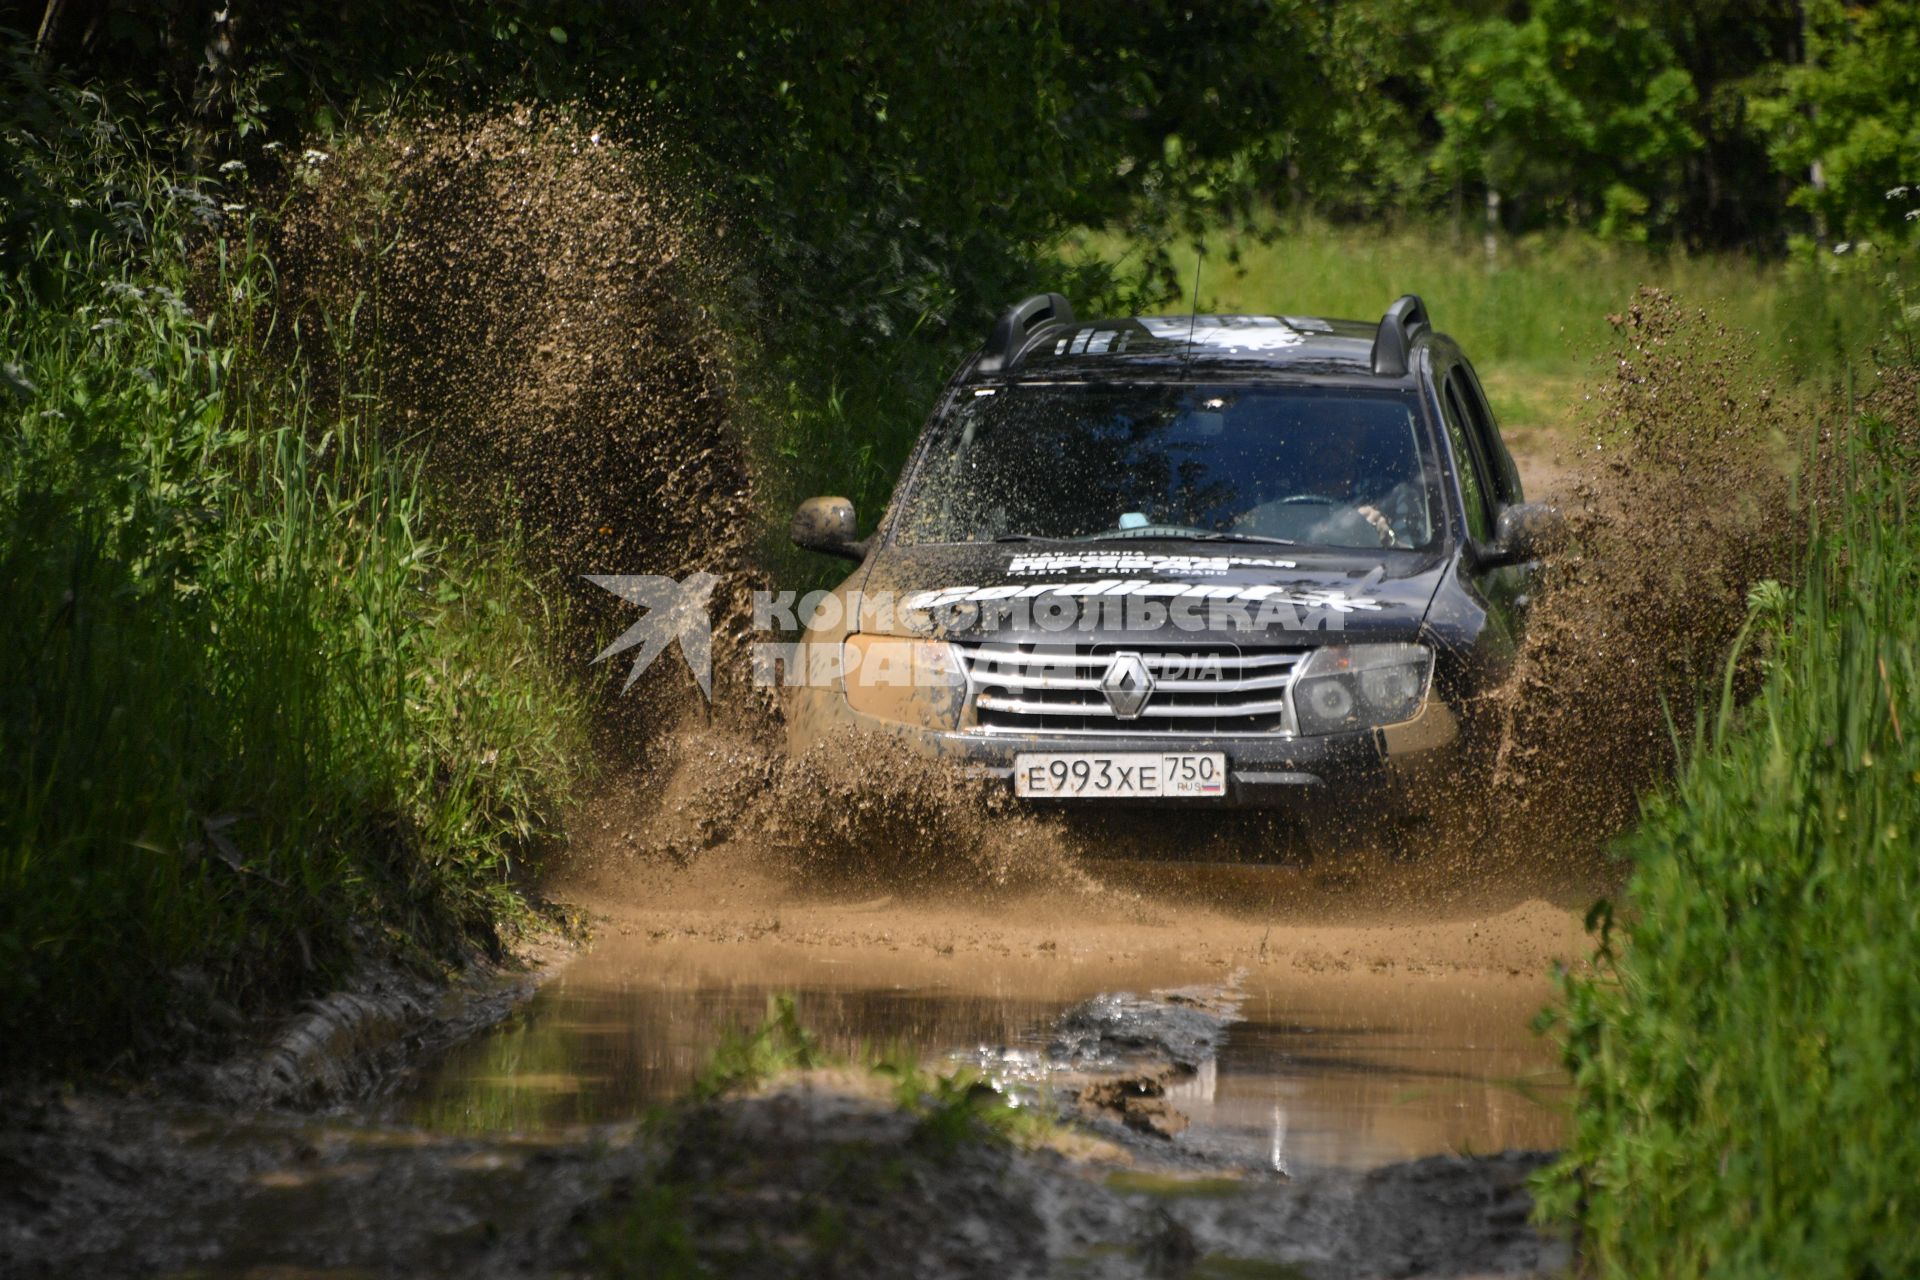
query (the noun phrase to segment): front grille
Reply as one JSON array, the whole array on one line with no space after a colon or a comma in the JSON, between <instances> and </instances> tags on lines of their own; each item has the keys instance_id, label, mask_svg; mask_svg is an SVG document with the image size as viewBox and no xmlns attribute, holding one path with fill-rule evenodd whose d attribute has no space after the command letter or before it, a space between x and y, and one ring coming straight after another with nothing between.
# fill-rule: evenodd
<instances>
[{"instance_id":1,"label":"front grille","mask_svg":"<svg viewBox=\"0 0 1920 1280\"><path fill-rule=\"evenodd\" d=\"M1202 642L1073 644L1062 643L955 642L954 648L966 673L978 728L1040 733L1139 735L1207 735L1285 733L1293 729L1286 696L1304 652L1269 649L1243 651L1231 644ZM1153 682L1152 692L1136 718L1120 718L1103 692L1102 683L1120 654L1138 654Z\"/></svg>"}]
</instances>

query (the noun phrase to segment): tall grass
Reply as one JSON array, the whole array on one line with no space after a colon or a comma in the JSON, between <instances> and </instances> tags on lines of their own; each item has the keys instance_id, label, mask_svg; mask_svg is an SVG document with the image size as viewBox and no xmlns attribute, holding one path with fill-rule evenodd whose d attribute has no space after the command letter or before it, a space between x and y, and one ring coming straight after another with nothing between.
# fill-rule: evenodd
<instances>
[{"instance_id":1,"label":"tall grass","mask_svg":"<svg viewBox=\"0 0 1920 1280\"><path fill-rule=\"evenodd\" d=\"M1920 437L1909 383L1896 421L1868 415L1841 448L1800 588L1757 590L1746 642L1764 651L1769 670L1758 698L1740 710L1722 703L1671 790L1649 801L1627 848L1636 864L1620 919L1591 974L1566 979L1557 1021L1580 1095L1572 1141L1541 1196L1546 1212L1579 1217L1587 1262L1606 1276L1891 1276L1920 1274L1920 1133L1911 1114L1920 1090L1920 621L1920 529L1913 524Z\"/></svg>"},{"instance_id":2,"label":"tall grass","mask_svg":"<svg viewBox=\"0 0 1920 1280\"><path fill-rule=\"evenodd\" d=\"M1881 332L1883 310L1873 281L1837 262L1767 263L1742 256L1663 253L1578 232L1539 234L1501 242L1490 259L1479 238L1451 235L1442 225L1342 226L1272 215L1246 233L1223 230L1206 238L1204 262L1185 254L1178 301L1182 309L1193 296L1195 266L1199 266L1201 310L1376 319L1390 300L1409 291L1425 297L1439 326L1457 339L1476 363L1503 419L1524 426L1557 422L1588 376L1593 353L1609 349L1613 334L1607 316L1621 311L1641 284L1661 287L1758 336L1757 358L1798 378L1828 379ZM1113 264L1123 274L1143 260L1132 245L1110 233L1086 233L1064 246L1070 262L1094 258Z\"/></svg>"},{"instance_id":3,"label":"tall grass","mask_svg":"<svg viewBox=\"0 0 1920 1280\"><path fill-rule=\"evenodd\" d=\"M47 193L28 264L0 284L0 347L8 362L0 450L0 886L0 1063L99 1063L279 1004L334 979L367 946L433 963L497 941L494 927L512 910L511 865L555 832L555 800L574 770L582 699L545 661L546 626L507 549L437 541L418 475L374 446L377 399L315 397L292 367L267 361L253 345L271 318L271 267L257 251L257 219L214 185L176 181L93 98L68 92L67 105L83 128L10 140ZM44 224L75 209L82 234Z\"/></svg>"}]
</instances>

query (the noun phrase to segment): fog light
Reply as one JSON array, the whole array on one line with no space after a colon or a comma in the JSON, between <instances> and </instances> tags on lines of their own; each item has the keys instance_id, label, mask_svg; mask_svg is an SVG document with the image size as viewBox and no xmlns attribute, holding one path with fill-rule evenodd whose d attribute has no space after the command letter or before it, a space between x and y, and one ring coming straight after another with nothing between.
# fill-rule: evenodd
<instances>
[{"instance_id":1,"label":"fog light","mask_svg":"<svg viewBox=\"0 0 1920 1280\"><path fill-rule=\"evenodd\" d=\"M936 729L956 728L966 690L965 676L948 642L856 634L844 641L841 681L845 698L854 712L877 719Z\"/></svg>"}]
</instances>

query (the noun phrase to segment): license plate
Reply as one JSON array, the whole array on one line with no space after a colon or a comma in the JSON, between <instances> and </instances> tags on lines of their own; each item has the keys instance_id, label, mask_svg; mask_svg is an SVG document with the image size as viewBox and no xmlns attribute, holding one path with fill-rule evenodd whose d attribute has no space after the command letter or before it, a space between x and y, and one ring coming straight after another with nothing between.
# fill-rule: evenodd
<instances>
[{"instance_id":1,"label":"license plate","mask_svg":"<svg viewBox=\"0 0 1920 1280\"><path fill-rule=\"evenodd\" d=\"M1226 765L1224 753L1186 752L1182 753L1024 753L1016 755L1014 770L1015 794L1020 797L1043 798L1218 797L1225 795Z\"/></svg>"}]
</instances>

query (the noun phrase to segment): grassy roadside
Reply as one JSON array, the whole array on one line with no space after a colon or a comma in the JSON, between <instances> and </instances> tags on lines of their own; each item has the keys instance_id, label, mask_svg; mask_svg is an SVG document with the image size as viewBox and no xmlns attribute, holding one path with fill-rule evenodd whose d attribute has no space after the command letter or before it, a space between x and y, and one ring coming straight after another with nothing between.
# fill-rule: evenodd
<instances>
[{"instance_id":1,"label":"grassy roadside","mask_svg":"<svg viewBox=\"0 0 1920 1280\"><path fill-rule=\"evenodd\" d=\"M1567 979L1555 1018L1580 1095L1568 1153L1543 1185L1543 1210L1579 1220L1587 1262L1601 1276L1906 1275L1920 1268L1920 1238L1911 1230L1920 1153L1909 1111L1920 1072L1920 865L1914 858L1920 815L1920 540L1913 518L1920 461L1920 412L1912 370L1889 375L1863 412L1844 423L1821 478L1820 521L1797 589L1767 584L1753 593L1745 645L1764 654L1767 678L1753 702L1703 716L1692 752L1671 789L1649 800L1625 850L1637 864L1616 925L1603 936L1596 972Z\"/></svg>"},{"instance_id":2,"label":"grassy roadside","mask_svg":"<svg viewBox=\"0 0 1920 1280\"><path fill-rule=\"evenodd\" d=\"M547 621L510 548L481 548L437 519L415 469L377 447L378 397L315 391L300 367L261 354L275 316L272 266L258 250L263 225L246 192L162 169L147 140L86 93L39 81L41 119L8 138L10 227L27 245L1 284L0 572L9 605L0 618L0 1066L98 1066L217 1031L335 981L367 946L432 965L492 947L520 907L511 874L556 831L556 800L578 766L583 699L550 665Z\"/></svg>"},{"instance_id":3,"label":"grassy roadside","mask_svg":"<svg viewBox=\"0 0 1920 1280\"><path fill-rule=\"evenodd\" d=\"M1880 332L1882 310L1873 282L1842 261L1766 263L1731 255L1689 257L1577 233L1538 234L1502 242L1490 260L1479 238L1458 236L1439 226L1355 227L1266 215L1247 233L1222 230L1206 238L1199 293L1201 311L1308 314L1370 319L1403 292L1425 296L1440 327L1458 339L1476 362L1504 426L1522 432L1563 422L1591 373L1592 353L1610 349L1609 321L1643 284L1660 287L1758 335L1757 358L1797 379L1827 380ZM1062 247L1069 263L1098 258L1124 277L1139 255L1126 241L1106 233L1083 233ZM1182 260L1181 307L1192 297L1195 261L1190 249Z\"/></svg>"}]
</instances>

